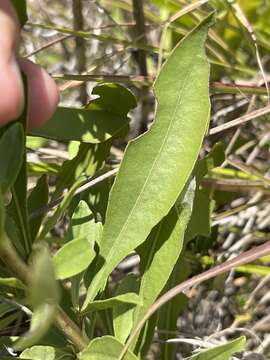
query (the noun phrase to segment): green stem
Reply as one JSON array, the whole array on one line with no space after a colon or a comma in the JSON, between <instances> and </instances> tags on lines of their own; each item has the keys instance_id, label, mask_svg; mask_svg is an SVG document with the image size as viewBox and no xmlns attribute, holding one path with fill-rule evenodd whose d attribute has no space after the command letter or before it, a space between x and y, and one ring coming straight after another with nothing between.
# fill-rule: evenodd
<instances>
[{"instance_id":1,"label":"green stem","mask_svg":"<svg viewBox=\"0 0 270 360\"><path fill-rule=\"evenodd\" d=\"M32 276L31 271L24 261L20 258L7 237L3 238L5 239L0 239L0 258L5 264L10 271L20 280L27 286L30 287L32 282ZM63 333L75 346L81 352L88 344L88 339L83 336L79 328L68 316L59 306L58 312L56 316L55 323L56 325Z\"/></svg>"}]
</instances>

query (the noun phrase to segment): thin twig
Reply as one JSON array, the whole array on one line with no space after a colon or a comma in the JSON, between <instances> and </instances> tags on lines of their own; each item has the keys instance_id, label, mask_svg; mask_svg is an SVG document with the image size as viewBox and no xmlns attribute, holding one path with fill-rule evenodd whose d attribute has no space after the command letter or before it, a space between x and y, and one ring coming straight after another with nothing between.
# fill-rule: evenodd
<instances>
[{"instance_id":1,"label":"thin twig","mask_svg":"<svg viewBox=\"0 0 270 360\"><path fill-rule=\"evenodd\" d=\"M254 119L261 117L270 113L270 105L267 106L249 113L222 125L213 128L209 130L209 135L213 135L229 129L240 125Z\"/></svg>"},{"instance_id":2,"label":"thin twig","mask_svg":"<svg viewBox=\"0 0 270 360\"><path fill-rule=\"evenodd\" d=\"M73 37L72 35L63 35L65 36L58 37L58 38L53 40L38 48L24 56L26 58L28 58L35 55L40 52L43 51L48 48L58 43Z\"/></svg>"},{"instance_id":3,"label":"thin twig","mask_svg":"<svg viewBox=\"0 0 270 360\"><path fill-rule=\"evenodd\" d=\"M109 178L114 176L118 172L119 168L116 168L96 178L88 180L86 183L81 186L75 191L74 196L80 194L93 187L97 184ZM30 214L29 218L30 220L35 218L47 212L52 209L56 206L61 203L64 198L64 195L51 202L45 206L35 210Z\"/></svg>"}]
</instances>

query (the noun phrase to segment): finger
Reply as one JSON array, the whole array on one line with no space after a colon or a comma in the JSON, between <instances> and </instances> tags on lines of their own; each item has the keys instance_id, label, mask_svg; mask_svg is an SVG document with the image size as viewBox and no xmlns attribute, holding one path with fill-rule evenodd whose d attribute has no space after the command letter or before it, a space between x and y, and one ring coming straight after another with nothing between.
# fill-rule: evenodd
<instances>
[{"instance_id":1,"label":"finger","mask_svg":"<svg viewBox=\"0 0 270 360\"><path fill-rule=\"evenodd\" d=\"M15 58L15 53L19 38L19 27L17 17L15 11L8 0L0 0L0 27L1 31L0 42L0 113L0 126L1 126L18 117L22 111L24 99L23 95L21 78Z\"/></svg>"},{"instance_id":2,"label":"finger","mask_svg":"<svg viewBox=\"0 0 270 360\"><path fill-rule=\"evenodd\" d=\"M44 69L28 60L22 59L24 60L19 60L19 64L22 70L26 75L28 80L29 96L29 125L28 123L29 128L37 127L41 125L45 122L52 116L56 109L57 105L59 101L59 92L57 87L54 81L48 74Z\"/></svg>"},{"instance_id":3,"label":"finger","mask_svg":"<svg viewBox=\"0 0 270 360\"><path fill-rule=\"evenodd\" d=\"M14 55L19 39L20 30L17 16L15 10L11 4L9 0L0 0L0 13L1 35L0 39L1 59L3 61L8 61L13 59Z\"/></svg>"}]
</instances>

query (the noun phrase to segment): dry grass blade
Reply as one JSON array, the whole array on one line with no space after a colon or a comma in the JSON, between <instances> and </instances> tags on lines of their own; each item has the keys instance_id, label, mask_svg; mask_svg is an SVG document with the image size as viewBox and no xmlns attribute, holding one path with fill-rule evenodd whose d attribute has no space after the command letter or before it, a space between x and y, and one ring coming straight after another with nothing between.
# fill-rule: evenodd
<instances>
[{"instance_id":1,"label":"dry grass blade","mask_svg":"<svg viewBox=\"0 0 270 360\"><path fill-rule=\"evenodd\" d=\"M185 15L201 6L209 1L210 0L199 0L195 2L186 6L178 12L171 17L169 21L170 23L178 19L184 15Z\"/></svg>"},{"instance_id":2,"label":"dry grass blade","mask_svg":"<svg viewBox=\"0 0 270 360\"><path fill-rule=\"evenodd\" d=\"M254 119L261 117L270 113L270 105L267 106L262 108L254 111L247 114L222 125L213 128L209 130L209 135L213 135L229 129L238 126L242 125L242 124Z\"/></svg>"}]
</instances>

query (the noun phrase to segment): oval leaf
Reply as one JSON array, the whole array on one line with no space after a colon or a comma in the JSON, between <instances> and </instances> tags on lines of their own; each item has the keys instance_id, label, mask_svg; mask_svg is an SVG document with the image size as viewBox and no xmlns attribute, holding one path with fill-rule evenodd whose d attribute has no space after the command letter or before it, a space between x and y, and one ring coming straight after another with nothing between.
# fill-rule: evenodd
<instances>
[{"instance_id":1,"label":"oval leaf","mask_svg":"<svg viewBox=\"0 0 270 360\"><path fill-rule=\"evenodd\" d=\"M86 349L79 355L78 359L81 360L117 360L120 353L123 348L123 346L118 340L111 336L103 336L103 337L92 340ZM139 360L136 356L129 351L125 356L123 360Z\"/></svg>"},{"instance_id":2,"label":"oval leaf","mask_svg":"<svg viewBox=\"0 0 270 360\"><path fill-rule=\"evenodd\" d=\"M96 254L93 247L91 247L89 241L84 237L69 242L62 247L55 255L53 259L56 276L57 279L65 279L71 277L80 273L87 268L94 258Z\"/></svg>"}]
</instances>

